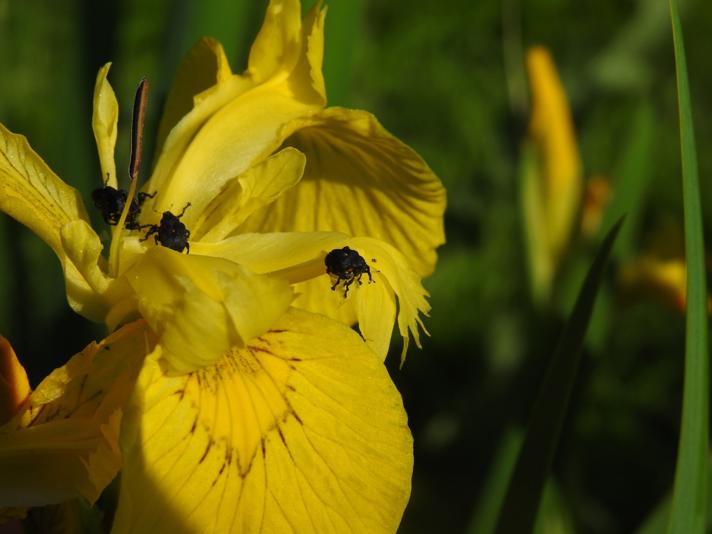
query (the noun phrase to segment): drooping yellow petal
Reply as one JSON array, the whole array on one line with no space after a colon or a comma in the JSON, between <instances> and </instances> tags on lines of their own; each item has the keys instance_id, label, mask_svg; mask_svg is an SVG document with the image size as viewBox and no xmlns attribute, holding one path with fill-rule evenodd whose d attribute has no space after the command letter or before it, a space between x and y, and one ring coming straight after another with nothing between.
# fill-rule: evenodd
<instances>
[{"instance_id":1,"label":"drooping yellow petal","mask_svg":"<svg viewBox=\"0 0 712 534\"><path fill-rule=\"evenodd\" d=\"M427 315L431 308L426 299L428 294L420 283L420 277L410 269L407 260L389 244L372 238L357 237L350 240L351 247L362 252L371 262L371 268L376 276L385 280L390 287L391 292L375 283L356 288L358 301L357 318L366 342L372 345L373 350L384 351L379 353L384 359L390 338L390 332L377 322L384 310L387 314L391 308L388 301L388 296L394 293L398 298L398 308L397 323L403 342L401 354L401 365L404 361L409 343L410 336L412 336L417 346L421 347L419 330L421 329L427 333L422 322L421 314ZM381 292L380 296L373 295L377 291Z\"/></svg>"},{"instance_id":2,"label":"drooping yellow petal","mask_svg":"<svg viewBox=\"0 0 712 534\"><path fill-rule=\"evenodd\" d=\"M267 330L288 308L293 298L293 292L284 280L251 273L248 269L221 258L178 253L163 247L150 247L144 256L127 274L127 278L136 293L140 312L157 335L164 351L163 356L174 372L186 373L212 364L233 346L244 347L245 343Z\"/></svg>"},{"instance_id":3,"label":"drooping yellow petal","mask_svg":"<svg viewBox=\"0 0 712 534\"><path fill-rule=\"evenodd\" d=\"M384 367L352 330L330 319L291 309L273 328L240 350L232 350L213 366L182 376L166 376L156 361L148 361L136 387L131 418L126 418L122 439L125 463L122 473L120 496L113 532L167 532L243 533L274 532L395 533L409 495L412 464L412 442L401 400Z\"/></svg>"},{"instance_id":4,"label":"drooping yellow petal","mask_svg":"<svg viewBox=\"0 0 712 534\"><path fill-rule=\"evenodd\" d=\"M193 240L217 241L225 238L235 231L254 211L272 202L284 192L295 185L302 176L306 160L305 156L296 149L288 147L247 170L242 174L226 183L224 188L210 203L191 227Z\"/></svg>"},{"instance_id":5,"label":"drooping yellow petal","mask_svg":"<svg viewBox=\"0 0 712 534\"><path fill-rule=\"evenodd\" d=\"M299 184L270 205L257 212L244 223L243 232L320 231L337 231L355 235L367 235L390 243L402 253L421 276L431 274L436 261L436 248L444 242L443 217L445 206L445 191L439 179L415 152L386 131L370 113L332 107L307 118L299 118L287 127L298 131L285 141L307 155L307 164L303 178Z\"/></svg>"},{"instance_id":6,"label":"drooping yellow petal","mask_svg":"<svg viewBox=\"0 0 712 534\"><path fill-rule=\"evenodd\" d=\"M97 147L102 173L102 181L111 187L118 188L115 161L115 148L117 136L117 129L119 108L115 94L107 79L111 63L107 63L98 72L95 84L93 106L92 127Z\"/></svg>"},{"instance_id":7,"label":"drooping yellow petal","mask_svg":"<svg viewBox=\"0 0 712 534\"><path fill-rule=\"evenodd\" d=\"M13 134L0 123L0 210L6 213L28 227L48 244L60 259L65 275L69 302L76 311L91 319L100 319L102 311L96 285L102 277L98 266L100 246L100 241L88 223L88 218L79 192L62 181L31 148L24 136ZM71 232L80 231L82 240L81 245L69 243L63 239L63 231L72 227ZM84 245L91 245L88 251L81 250ZM97 261L92 265L88 264L92 257ZM84 274L90 275L90 279L85 278Z\"/></svg>"},{"instance_id":8,"label":"drooping yellow petal","mask_svg":"<svg viewBox=\"0 0 712 534\"><path fill-rule=\"evenodd\" d=\"M144 354L151 350L151 343L143 320L126 326L98 344L93 343L74 357L64 366L53 371L32 393L20 412L0 429L0 506L38 506L81 497L93 503L107 484L111 481L120 467L121 456L118 444L118 435L123 406L127 402L138 374Z\"/></svg>"},{"instance_id":9,"label":"drooping yellow petal","mask_svg":"<svg viewBox=\"0 0 712 534\"><path fill-rule=\"evenodd\" d=\"M0 336L0 425L6 423L19 409L30 393L30 385L24 368L20 363L12 347L6 338Z\"/></svg>"},{"instance_id":10,"label":"drooping yellow petal","mask_svg":"<svg viewBox=\"0 0 712 534\"><path fill-rule=\"evenodd\" d=\"M354 237L334 232L297 232L293 233L243 234L215 243L194 243L193 248L195 253L227 258L258 273L270 273L284 278L294 285L297 295L294 306L329 316L347 324L358 323L365 340L376 354L385 359L391 336L396 298L398 299L398 328L404 340L402 355L404 359L410 334L420 348L419 329L423 327L420 315L429 313L430 307L426 299L427 294L419 279L402 254L389 244L379 240L365 237ZM353 283L345 297L343 287L331 290L333 283L326 271L324 259L328 251L348 246L359 253L370 267L373 284L367 275L360 276L360 282Z\"/></svg>"},{"instance_id":11,"label":"drooping yellow petal","mask_svg":"<svg viewBox=\"0 0 712 534\"><path fill-rule=\"evenodd\" d=\"M216 85L227 82L233 74L221 43L211 37L203 37L189 50L182 60L168 94L164 108L159 128L156 148L156 152L159 153L167 136L171 130L194 106L194 100L196 96Z\"/></svg>"}]
</instances>

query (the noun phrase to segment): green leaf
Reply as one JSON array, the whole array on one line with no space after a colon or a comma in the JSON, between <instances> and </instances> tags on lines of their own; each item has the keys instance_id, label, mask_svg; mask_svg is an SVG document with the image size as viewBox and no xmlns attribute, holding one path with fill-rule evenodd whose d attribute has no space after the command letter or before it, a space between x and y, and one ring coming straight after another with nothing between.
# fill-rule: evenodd
<instances>
[{"instance_id":1,"label":"green leaf","mask_svg":"<svg viewBox=\"0 0 712 534\"><path fill-rule=\"evenodd\" d=\"M676 0L669 0L676 65L681 150L687 273L687 297L685 370L681 429L669 527L669 533L689 534L702 533L705 529L707 483L706 472L708 449L708 419L709 385L707 298L702 220L695 140L682 31Z\"/></svg>"},{"instance_id":2,"label":"green leaf","mask_svg":"<svg viewBox=\"0 0 712 534\"><path fill-rule=\"evenodd\" d=\"M532 531L538 510L542 493L554 456L573 387L581 361L582 347L598 289L602 280L609 255L623 221L622 218L610 231L601 245L585 279L574 308L553 355L533 409L524 441L499 517L496 532L502 534Z\"/></svg>"},{"instance_id":3,"label":"green leaf","mask_svg":"<svg viewBox=\"0 0 712 534\"><path fill-rule=\"evenodd\" d=\"M334 106L346 106L350 104L349 95L352 79L355 50L357 45L364 30L363 24L364 0L329 1L325 31L325 42L324 73L329 105Z\"/></svg>"}]
</instances>

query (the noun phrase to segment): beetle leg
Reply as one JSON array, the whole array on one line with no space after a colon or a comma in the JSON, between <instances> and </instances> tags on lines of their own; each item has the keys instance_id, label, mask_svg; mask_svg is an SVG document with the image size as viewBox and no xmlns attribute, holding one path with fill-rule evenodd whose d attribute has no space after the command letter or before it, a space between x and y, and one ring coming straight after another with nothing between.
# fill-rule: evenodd
<instances>
[{"instance_id":1,"label":"beetle leg","mask_svg":"<svg viewBox=\"0 0 712 534\"><path fill-rule=\"evenodd\" d=\"M148 231L140 241L145 241L152 235L157 232L157 226L155 225L140 225L138 229L139 231L147 227L150 229Z\"/></svg>"},{"instance_id":2,"label":"beetle leg","mask_svg":"<svg viewBox=\"0 0 712 534\"><path fill-rule=\"evenodd\" d=\"M141 207L147 198L152 198L156 197L157 191L155 191L151 194L150 194L143 192L139 192L137 196L138 198L138 206Z\"/></svg>"},{"instance_id":3,"label":"beetle leg","mask_svg":"<svg viewBox=\"0 0 712 534\"><path fill-rule=\"evenodd\" d=\"M178 216L177 214L177 218L180 219L184 214L187 209L187 208L191 206L191 204L189 201L185 206L182 211Z\"/></svg>"},{"instance_id":4,"label":"beetle leg","mask_svg":"<svg viewBox=\"0 0 712 534\"><path fill-rule=\"evenodd\" d=\"M355 278L354 279L353 277L346 280L345 279L344 286L344 290L345 288L344 294L344 298L346 298L347 297L350 285L352 284Z\"/></svg>"}]
</instances>

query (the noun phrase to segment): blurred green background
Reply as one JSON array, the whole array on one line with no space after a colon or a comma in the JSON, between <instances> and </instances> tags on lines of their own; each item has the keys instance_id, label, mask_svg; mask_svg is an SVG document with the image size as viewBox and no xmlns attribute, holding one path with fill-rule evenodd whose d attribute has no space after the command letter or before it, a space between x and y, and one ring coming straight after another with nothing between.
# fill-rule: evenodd
<instances>
[{"instance_id":1,"label":"blurred green background","mask_svg":"<svg viewBox=\"0 0 712 534\"><path fill-rule=\"evenodd\" d=\"M388 367L404 398L414 436L416 457L412 497L401 527L402 533L485 532L490 504L503 477L497 471L526 422L538 385L597 241L575 236L549 304L535 307L530 301L519 202L519 162L528 119L528 95L522 61L526 47L540 43L551 50L570 100L586 176L602 175L611 180L614 194L635 184L639 191L618 200L628 215L626 233L609 269L586 345L584 364L565 426L540 524L543 532L623 533L636 531L654 512L671 487L674 470L681 396L684 319L682 313L652 292L627 290L618 274L628 261L653 249L672 257L681 249L682 209L674 66L667 2L659 0L531 1L509 0L330 0L328 5L325 73L330 104L372 110L387 128L416 149L441 177L448 191L447 238L436 273L427 282L433 308L423 351L411 350L403 370L397 369L397 345ZM0 0L0 122L24 135L60 177L82 191L89 207L91 190L102 183L90 123L94 76L104 62L114 61L110 77L121 106L118 156L119 168L126 168L131 101L139 78L147 75L151 85L146 141L149 154L162 103L181 55L203 34L223 41L234 71L241 71L267 2L235 0L186 1ZM60 267L48 246L4 215L0 219L0 332L10 339L30 373L33 384L104 331L72 313L66 303ZM712 76L709 62L712 3L689 0L682 5L698 145L706 235L712 235L712 191L707 178L712 170Z\"/></svg>"}]
</instances>

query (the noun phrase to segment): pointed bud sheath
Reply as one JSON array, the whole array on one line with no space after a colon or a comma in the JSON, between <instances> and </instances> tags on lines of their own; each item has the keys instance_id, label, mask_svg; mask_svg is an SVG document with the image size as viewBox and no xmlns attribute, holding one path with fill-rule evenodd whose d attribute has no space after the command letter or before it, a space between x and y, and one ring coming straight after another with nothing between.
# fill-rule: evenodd
<instances>
[{"instance_id":1,"label":"pointed bud sheath","mask_svg":"<svg viewBox=\"0 0 712 534\"><path fill-rule=\"evenodd\" d=\"M529 50L527 57L527 65L531 94L531 115L527 140L525 144L521 170L522 194L526 238L529 250L529 263L533 295L535 300L542 301L548 298L552 282L571 233L582 195L582 179L581 164L568 103L551 56L545 48L536 47Z\"/></svg>"},{"instance_id":2,"label":"pointed bud sheath","mask_svg":"<svg viewBox=\"0 0 712 534\"><path fill-rule=\"evenodd\" d=\"M12 347L5 337L0 336L0 425L4 424L14 415L30 393L30 387L26 372L18 360Z\"/></svg>"}]
</instances>

